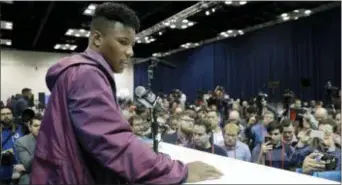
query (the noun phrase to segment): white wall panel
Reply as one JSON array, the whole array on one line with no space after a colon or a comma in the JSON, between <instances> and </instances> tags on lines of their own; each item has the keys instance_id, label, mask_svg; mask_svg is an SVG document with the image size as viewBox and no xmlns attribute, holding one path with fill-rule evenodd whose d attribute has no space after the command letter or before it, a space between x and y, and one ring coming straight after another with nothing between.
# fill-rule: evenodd
<instances>
[{"instance_id":1,"label":"white wall panel","mask_svg":"<svg viewBox=\"0 0 342 185\"><path fill-rule=\"evenodd\" d=\"M38 98L38 92L50 93L45 83L45 76L48 69L51 65L55 63L60 59L69 55L57 53L37 52L14 50L7 50L1 49L1 100L4 101L10 96L14 94L20 93L22 88L27 87L32 89L35 95L35 98ZM130 65L123 74L115 75L116 84L118 89L127 89L132 97L134 76L133 67L134 66Z\"/></svg>"}]
</instances>

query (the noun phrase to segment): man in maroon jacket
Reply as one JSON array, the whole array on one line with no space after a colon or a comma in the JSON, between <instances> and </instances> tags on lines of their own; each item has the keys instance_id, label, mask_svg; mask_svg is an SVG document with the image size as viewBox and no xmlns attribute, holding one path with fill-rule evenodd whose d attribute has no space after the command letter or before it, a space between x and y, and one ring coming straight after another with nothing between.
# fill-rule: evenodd
<instances>
[{"instance_id":1,"label":"man in maroon jacket","mask_svg":"<svg viewBox=\"0 0 342 185\"><path fill-rule=\"evenodd\" d=\"M135 37L135 33L139 26L139 21L134 12L123 4L105 3L97 6L91 25L91 33L87 50L83 53L74 55L63 59L49 69L46 78L46 82L51 94L37 140L36 150L32 164L31 184L102 184L131 183L152 184L179 184L185 182L195 182L220 177L221 173L211 166L200 162L193 162L185 165L178 161L171 160L167 155L154 153L150 148L135 137L128 123L121 114L117 102L115 82L112 73L122 73L133 54L133 48Z\"/></svg>"}]
</instances>

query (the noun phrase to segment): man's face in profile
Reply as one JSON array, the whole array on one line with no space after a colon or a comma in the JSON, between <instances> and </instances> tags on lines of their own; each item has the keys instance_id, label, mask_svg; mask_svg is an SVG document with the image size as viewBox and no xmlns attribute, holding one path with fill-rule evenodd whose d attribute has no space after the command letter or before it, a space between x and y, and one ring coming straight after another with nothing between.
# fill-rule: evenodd
<instances>
[{"instance_id":1,"label":"man's face in profile","mask_svg":"<svg viewBox=\"0 0 342 185\"><path fill-rule=\"evenodd\" d=\"M98 36L94 37L96 41L99 45L99 49L108 63L109 63L114 73L122 73L128 65L128 63L133 55L133 49L135 38L135 31L133 28L126 26L119 22L109 23L108 28L106 29L106 33L102 33Z\"/></svg>"}]
</instances>

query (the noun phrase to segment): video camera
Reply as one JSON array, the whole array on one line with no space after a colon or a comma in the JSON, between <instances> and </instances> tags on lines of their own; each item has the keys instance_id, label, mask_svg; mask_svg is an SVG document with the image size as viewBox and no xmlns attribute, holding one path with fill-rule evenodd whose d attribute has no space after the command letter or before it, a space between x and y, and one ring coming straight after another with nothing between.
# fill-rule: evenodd
<instances>
[{"instance_id":1,"label":"video camera","mask_svg":"<svg viewBox=\"0 0 342 185\"><path fill-rule=\"evenodd\" d=\"M175 89L171 92L173 93L171 93L174 98L175 99L179 100L181 97L182 93L179 89Z\"/></svg>"},{"instance_id":2,"label":"video camera","mask_svg":"<svg viewBox=\"0 0 342 185\"><path fill-rule=\"evenodd\" d=\"M317 160L325 161L326 165L325 163L325 171L332 171L336 169L337 165L337 158L334 156L330 154L324 153L322 154L324 155Z\"/></svg>"},{"instance_id":3,"label":"video camera","mask_svg":"<svg viewBox=\"0 0 342 185\"><path fill-rule=\"evenodd\" d=\"M266 104L268 95L266 93L260 92L259 92L255 100L255 103L257 107L257 115L260 116L262 115L263 106L267 105Z\"/></svg>"},{"instance_id":4,"label":"video camera","mask_svg":"<svg viewBox=\"0 0 342 185\"><path fill-rule=\"evenodd\" d=\"M326 86L325 84L325 89L327 97L327 98L329 102L328 105L329 103L328 107L333 108L336 103L334 103L334 100L339 99L340 99L339 90L339 88L335 86L332 85L331 81L327 81ZM337 104L339 104L338 102Z\"/></svg>"}]
</instances>

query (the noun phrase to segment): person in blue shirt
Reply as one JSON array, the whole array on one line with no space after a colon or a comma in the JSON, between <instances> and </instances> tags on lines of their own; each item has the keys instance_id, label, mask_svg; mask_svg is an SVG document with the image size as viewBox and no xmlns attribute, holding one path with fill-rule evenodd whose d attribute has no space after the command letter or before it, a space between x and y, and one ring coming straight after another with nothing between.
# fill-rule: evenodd
<instances>
[{"instance_id":1,"label":"person in blue shirt","mask_svg":"<svg viewBox=\"0 0 342 185\"><path fill-rule=\"evenodd\" d=\"M227 156L227 153L225 149L217 145L213 144L210 140L212 134L211 123L209 120L204 119L200 119L195 121L193 132L193 144L187 145L187 147L192 148L197 150L214 154L223 156Z\"/></svg>"},{"instance_id":2,"label":"person in blue shirt","mask_svg":"<svg viewBox=\"0 0 342 185\"><path fill-rule=\"evenodd\" d=\"M1 184L10 184L12 179L13 165L17 164L17 159L14 145L17 139L18 139L23 136L23 134L20 127L15 124L14 125L12 112L9 108L5 107L0 110L1 127L0 125L1 137L1 152L0 179Z\"/></svg>"},{"instance_id":3,"label":"person in blue shirt","mask_svg":"<svg viewBox=\"0 0 342 185\"><path fill-rule=\"evenodd\" d=\"M263 121L260 122L260 121L252 126L250 130L251 138L253 142L252 144L252 148L253 148L258 145L262 144L266 135L267 131L266 130L267 125L271 122L274 121L274 114L271 112L266 112L263 117Z\"/></svg>"},{"instance_id":4,"label":"person in blue shirt","mask_svg":"<svg viewBox=\"0 0 342 185\"><path fill-rule=\"evenodd\" d=\"M273 121L267 125L267 131L264 143L258 145L253 149L252 156L252 161L257 163L276 168L289 170L293 168L294 166L293 162L292 157L294 153L294 148L286 143L282 142L282 135L283 129L282 125L275 121Z\"/></svg>"},{"instance_id":5,"label":"person in blue shirt","mask_svg":"<svg viewBox=\"0 0 342 185\"><path fill-rule=\"evenodd\" d=\"M224 128L224 142L222 147L224 147L226 149L228 157L244 161L251 162L251 153L249 148L248 145L240 141L238 136L239 136L240 131L241 131L239 126L233 122L229 122Z\"/></svg>"}]
</instances>

